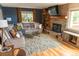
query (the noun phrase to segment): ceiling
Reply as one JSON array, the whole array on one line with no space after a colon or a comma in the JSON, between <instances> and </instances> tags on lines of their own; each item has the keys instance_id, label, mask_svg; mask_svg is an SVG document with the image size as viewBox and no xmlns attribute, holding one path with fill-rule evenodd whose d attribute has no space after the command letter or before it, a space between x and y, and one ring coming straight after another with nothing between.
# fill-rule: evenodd
<instances>
[{"instance_id":1,"label":"ceiling","mask_svg":"<svg viewBox=\"0 0 79 59\"><path fill-rule=\"evenodd\" d=\"M40 9L45 8L56 5L64 4L66 3L0 3L0 5L2 5L4 7L14 7L27 8L33 8Z\"/></svg>"}]
</instances>

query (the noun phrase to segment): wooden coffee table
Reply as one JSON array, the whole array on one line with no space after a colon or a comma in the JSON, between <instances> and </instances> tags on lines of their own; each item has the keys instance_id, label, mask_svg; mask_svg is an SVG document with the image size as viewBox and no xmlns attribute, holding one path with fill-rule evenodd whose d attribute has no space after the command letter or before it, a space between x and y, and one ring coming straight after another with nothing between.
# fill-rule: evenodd
<instances>
[{"instance_id":1,"label":"wooden coffee table","mask_svg":"<svg viewBox=\"0 0 79 59\"><path fill-rule=\"evenodd\" d=\"M13 51L13 55L16 56L26 56L26 52L22 49L18 48L15 48Z\"/></svg>"}]
</instances>

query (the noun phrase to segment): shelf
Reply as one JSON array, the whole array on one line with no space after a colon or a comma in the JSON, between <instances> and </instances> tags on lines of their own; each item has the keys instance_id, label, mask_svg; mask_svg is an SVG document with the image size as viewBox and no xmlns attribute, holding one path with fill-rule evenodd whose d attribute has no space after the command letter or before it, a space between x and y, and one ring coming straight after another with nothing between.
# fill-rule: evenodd
<instances>
[{"instance_id":1,"label":"shelf","mask_svg":"<svg viewBox=\"0 0 79 59\"><path fill-rule=\"evenodd\" d=\"M62 15L64 16L50 16L51 19L67 19L66 16Z\"/></svg>"}]
</instances>

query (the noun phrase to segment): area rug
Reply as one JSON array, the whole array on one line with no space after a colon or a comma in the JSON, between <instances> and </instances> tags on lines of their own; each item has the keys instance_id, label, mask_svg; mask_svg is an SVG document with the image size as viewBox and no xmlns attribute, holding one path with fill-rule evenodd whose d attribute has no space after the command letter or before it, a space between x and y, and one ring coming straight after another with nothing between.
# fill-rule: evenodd
<instances>
[{"instance_id":1,"label":"area rug","mask_svg":"<svg viewBox=\"0 0 79 59\"><path fill-rule=\"evenodd\" d=\"M32 55L33 52L38 52L43 51L49 48L54 48L58 46L59 44L56 43L54 39L53 41L49 36L42 34L38 35L40 36L35 36L32 38L26 38L26 46L25 44L26 48L25 48L28 53L26 54L28 55Z\"/></svg>"}]
</instances>

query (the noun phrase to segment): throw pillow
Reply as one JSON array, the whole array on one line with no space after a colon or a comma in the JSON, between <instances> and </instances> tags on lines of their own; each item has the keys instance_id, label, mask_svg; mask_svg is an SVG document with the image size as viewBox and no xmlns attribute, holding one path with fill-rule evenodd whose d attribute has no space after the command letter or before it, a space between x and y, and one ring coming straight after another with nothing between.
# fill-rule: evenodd
<instances>
[{"instance_id":1,"label":"throw pillow","mask_svg":"<svg viewBox=\"0 0 79 59\"><path fill-rule=\"evenodd\" d=\"M20 36L19 32L17 32L16 37L19 38L20 38Z\"/></svg>"},{"instance_id":2,"label":"throw pillow","mask_svg":"<svg viewBox=\"0 0 79 59\"><path fill-rule=\"evenodd\" d=\"M22 24L20 23L18 23L16 27L18 31L19 30L22 30L23 28Z\"/></svg>"},{"instance_id":3,"label":"throw pillow","mask_svg":"<svg viewBox=\"0 0 79 59\"><path fill-rule=\"evenodd\" d=\"M12 37L15 38L16 38L16 35L17 33L15 29L13 29L9 31Z\"/></svg>"}]
</instances>

